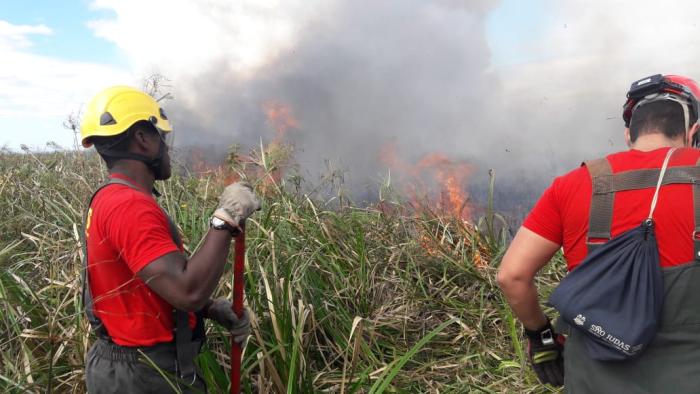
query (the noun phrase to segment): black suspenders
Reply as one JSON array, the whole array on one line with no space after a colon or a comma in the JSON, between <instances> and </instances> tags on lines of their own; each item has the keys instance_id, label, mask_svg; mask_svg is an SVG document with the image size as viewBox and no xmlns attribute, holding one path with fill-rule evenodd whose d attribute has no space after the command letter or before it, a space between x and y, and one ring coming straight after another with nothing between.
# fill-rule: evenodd
<instances>
[{"instance_id":1,"label":"black suspenders","mask_svg":"<svg viewBox=\"0 0 700 394\"><path fill-rule=\"evenodd\" d=\"M189 314L185 311L174 309L174 331L173 335L177 358L178 372L181 378L196 378L194 361L204 341L204 330L202 318L198 313L197 320L196 334L195 338L189 324ZM88 320L97 337L110 342L113 342L103 323L94 313L94 301L89 284L87 239L86 226L89 212L94 198L101 189L113 184L120 184L138 190L140 189L128 181L118 178L112 178L95 191L88 202L88 211L85 212L83 220L82 245L83 252L82 295L83 303ZM177 227L169 216L163 211L168 220L170 233L173 241L178 247L182 244Z\"/></svg>"}]
</instances>

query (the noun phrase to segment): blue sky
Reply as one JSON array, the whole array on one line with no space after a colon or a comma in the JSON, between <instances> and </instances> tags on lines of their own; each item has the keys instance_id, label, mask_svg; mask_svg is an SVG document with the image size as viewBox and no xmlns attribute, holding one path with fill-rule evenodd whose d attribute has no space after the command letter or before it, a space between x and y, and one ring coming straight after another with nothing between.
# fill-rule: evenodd
<instances>
[{"instance_id":1,"label":"blue sky","mask_svg":"<svg viewBox=\"0 0 700 394\"><path fill-rule=\"evenodd\" d=\"M98 18L109 17L112 13L108 10L91 8L89 0L32 0L30 6L24 1L3 0L0 4L0 18L14 24L45 24L53 30L54 35L37 37L33 40L34 46L31 51L38 54L66 59L104 63L122 66L128 66L123 55L113 43L95 36L93 32L87 25L87 21ZM486 29L487 37L491 45L494 64L509 64L526 61L531 57L522 49L532 37L543 33L542 27L547 20L546 4L545 0L504 0L492 11L487 21Z\"/></svg>"},{"instance_id":2,"label":"blue sky","mask_svg":"<svg viewBox=\"0 0 700 394\"><path fill-rule=\"evenodd\" d=\"M70 60L76 60L126 66L125 60L117 47L106 40L96 37L87 25L87 21L99 18L112 16L110 11L102 9L92 9L88 0L33 0L27 1L1 0L0 5L0 19L19 25L23 24L32 25L44 24L53 30L53 35L34 37L31 52L38 54Z\"/></svg>"},{"instance_id":3,"label":"blue sky","mask_svg":"<svg viewBox=\"0 0 700 394\"><path fill-rule=\"evenodd\" d=\"M73 147L73 136L61 126L67 115L79 109L86 97L94 93L94 87L102 80L113 82L131 82L128 62L116 45L95 35L87 25L88 21L111 16L109 12L92 8L87 0L56 1L46 0L19 1L1 0L0 6L0 41L0 58L4 58L5 62L0 62L0 80L3 84L0 91L0 145L15 150L22 144L43 150L47 141L53 141L64 147Z\"/></svg>"},{"instance_id":4,"label":"blue sky","mask_svg":"<svg viewBox=\"0 0 700 394\"><path fill-rule=\"evenodd\" d=\"M61 127L67 114L76 111L100 87L115 83L136 84L142 71L133 70L130 60L139 55L122 51L114 42L96 35L96 30L88 26L89 21L114 19L115 15L108 7L122 6L120 2L106 1L108 6L99 9L91 5L94 1L82 0L44 0L22 1L0 0L0 22L8 22L15 33L20 32L21 39L10 36L9 56L2 53L3 37L0 29L0 57L15 59L8 63L0 63L0 80L12 84L0 88L0 145L16 149L23 143L41 150L49 139L65 147L73 147L73 136ZM532 53L527 50L528 44L535 37L544 33L542 27L547 15L545 0L518 1L504 0L491 13L486 22L486 33L492 52L492 62L495 66L512 65L532 60ZM50 32L33 31L44 25Z\"/></svg>"},{"instance_id":5,"label":"blue sky","mask_svg":"<svg viewBox=\"0 0 700 394\"><path fill-rule=\"evenodd\" d=\"M533 59L533 53L528 51L528 43L537 41L537 37L545 34L545 26L549 25L553 17L551 12L547 12L547 2L543 0L504 0L492 11L487 20L486 29L487 38L492 51L492 63L498 66L511 65L526 62Z\"/></svg>"},{"instance_id":6,"label":"blue sky","mask_svg":"<svg viewBox=\"0 0 700 394\"><path fill-rule=\"evenodd\" d=\"M0 145L17 150L22 143L41 150L50 139L65 147L73 147L75 137L61 126L65 117L104 87L117 84L139 86L143 78L158 70L171 79L176 102L188 119L206 118L217 92L201 89L203 76L221 66L229 67L235 80L250 81L267 78L259 72L279 55L294 53L297 34L317 25L334 26L332 18L348 7L356 18L375 0L237 0L0 0ZM465 120L461 107L446 100L438 113L426 114L427 125L456 122L450 146L461 155L486 152L485 145L499 151L504 141L519 148L519 157L531 163L555 155L578 162L584 150L590 158L603 147L623 145L619 110L630 82L657 73L688 75L700 80L700 24L697 20L700 4L697 0L677 0L673 5L685 11L670 18L656 18L654 23L639 23L658 15L660 2L637 2L594 0L501 0L475 25L458 25L475 22L467 11L473 6L483 10L482 1L468 0L391 0L383 12L391 12L391 7L429 3L418 11L429 25L436 24L437 37L450 44L474 42L458 34L471 34L470 27L481 25L491 51L488 59L475 59L477 77L489 83L482 91L474 91L478 86L463 87L486 104L482 112ZM472 48L456 47L466 51L459 54L468 59ZM400 34L403 20L391 28ZM228 136L232 131L221 129L217 133ZM574 133L572 125L587 131ZM474 142L475 132L481 144Z\"/></svg>"}]
</instances>

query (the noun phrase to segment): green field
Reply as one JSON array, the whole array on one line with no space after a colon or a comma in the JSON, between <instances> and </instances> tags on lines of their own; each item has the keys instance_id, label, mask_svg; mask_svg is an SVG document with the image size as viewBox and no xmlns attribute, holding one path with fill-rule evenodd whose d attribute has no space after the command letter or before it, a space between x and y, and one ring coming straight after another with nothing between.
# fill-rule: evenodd
<instances>
[{"instance_id":1,"label":"green field","mask_svg":"<svg viewBox=\"0 0 700 394\"><path fill-rule=\"evenodd\" d=\"M179 226L188 252L194 251L208 227L208 220L226 178L248 178L260 195L265 207L248 222L246 292L248 306L253 313L253 332L243 358L245 392L420 393L507 392L554 392L538 384L524 357L520 324L514 321L495 282L495 272L506 243L492 225L498 217L487 211L478 226L406 203L390 184L383 185L374 205L356 207L340 194L331 194L340 180L331 175L317 185L300 187L300 178L278 174L273 153L267 152L244 164L233 154L224 166L192 174L182 167L174 177L160 185L160 201ZM97 155L73 152L23 153L0 152L0 392L83 392L84 356L93 338L81 309L80 294L81 248L79 238L83 209L92 191L105 179L106 173ZM218 326L208 325L209 343L199 362L213 392L227 392L229 339ZM563 263L558 262L538 279L541 288L547 292L563 272ZM216 293L230 297L232 284L229 266Z\"/></svg>"}]
</instances>

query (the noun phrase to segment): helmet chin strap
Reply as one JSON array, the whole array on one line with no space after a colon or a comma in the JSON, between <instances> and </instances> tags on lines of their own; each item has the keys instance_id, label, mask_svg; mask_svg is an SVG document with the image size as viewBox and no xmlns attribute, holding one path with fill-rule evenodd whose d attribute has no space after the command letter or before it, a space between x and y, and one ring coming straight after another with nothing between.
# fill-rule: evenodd
<instances>
[{"instance_id":1,"label":"helmet chin strap","mask_svg":"<svg viewBox=\"0 0 700 394\"><path fill-rule=\"evenodd\" d=\"M143 155L130 152L122 152L104 148L102 149L96 147L98 151L101 155L116 159L131 160L141 161L146 165L149 170L151 170L156 180L164 180L165 178L163 172L163 159L165 152L165 144L161 139L158 152L155 158L149 158Z\"/></svg>"}]
</instances>

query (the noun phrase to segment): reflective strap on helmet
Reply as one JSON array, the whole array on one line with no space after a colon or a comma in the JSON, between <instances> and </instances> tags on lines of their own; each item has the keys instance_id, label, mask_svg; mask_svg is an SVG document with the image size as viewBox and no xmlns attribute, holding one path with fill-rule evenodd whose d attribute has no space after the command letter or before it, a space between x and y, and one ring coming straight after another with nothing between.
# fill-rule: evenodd
<instances>
[{"instance_id":1,"label":"reflective strap on helmet","mask_svg":"<svg viewBox=\"0 0 700 394\"><path fill-rule=\"evenodd\" d=\"M689 107L690 103L685 99L677 95L670 93L660 93L649 95L644 98L635 104L632 110L632 114L642 105L658 101L673 101L679 103L683 109L685 130L687 134L687 132L690 127L689 120L690 120L689 111Z\"/></svg>"}]
</instances>

